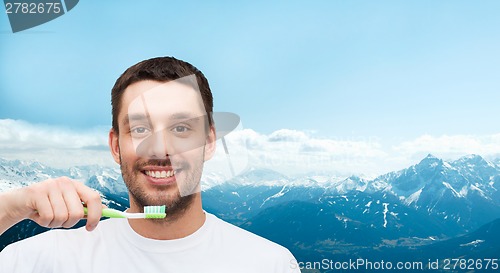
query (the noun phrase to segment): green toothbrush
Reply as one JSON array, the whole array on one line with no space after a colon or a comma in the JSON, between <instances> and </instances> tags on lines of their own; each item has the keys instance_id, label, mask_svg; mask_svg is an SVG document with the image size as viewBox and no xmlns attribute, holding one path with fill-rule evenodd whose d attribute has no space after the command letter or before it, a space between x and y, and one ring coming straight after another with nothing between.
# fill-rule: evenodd
<instances>
[{"instance_id":1,"label":"green toothbrush","mask_svg":"<svg viewBox=\"0 0 500 273\"><path fill-rule=\"evenodd\" d=\"M102 216L110 218L117 218L140 219L161 219L167 217L165 212L166 208L164 204L163 206L144 206L144 213L130 213L119 211L114 209L106 208L102 209ZM87 215L88 209L84 206L84 214Z\"/></svg>"}]
</instances>

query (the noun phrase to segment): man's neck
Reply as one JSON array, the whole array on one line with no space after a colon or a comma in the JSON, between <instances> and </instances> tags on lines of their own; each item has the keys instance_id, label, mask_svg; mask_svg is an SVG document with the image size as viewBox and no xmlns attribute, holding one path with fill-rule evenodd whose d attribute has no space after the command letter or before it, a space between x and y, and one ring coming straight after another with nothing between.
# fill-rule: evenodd
<instances>
[{"instance_id":1,"label":"man's neck","mask_svg":"<svg viewBox=\"0 0 500 273\"><path fill-rule=\"evenodd\" d=\"M131 227L135 232L144 237L159 240L169 240L182 238L192 234L202 227L205 222L206 216L202 208L201 198L200 194L197 193L190 206L185 210L183 214L176 217L175 220L166 222L156 222L149 219L130 219L128 220ZM168 217L168 208L167 210L167 219Z\"/></svg>"}]
</instances>

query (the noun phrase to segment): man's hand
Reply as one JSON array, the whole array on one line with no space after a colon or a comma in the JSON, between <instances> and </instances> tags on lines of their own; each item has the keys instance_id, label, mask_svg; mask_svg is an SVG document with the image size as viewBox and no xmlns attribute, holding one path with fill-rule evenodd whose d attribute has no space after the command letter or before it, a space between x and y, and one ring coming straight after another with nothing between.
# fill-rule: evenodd
<instances>
[{"instance_id":1,"label":"man's hand","mask_svg":"<svg viewBox=\"0 0 500 273\"><path fill-rule=\"evenodd\" d=\"M0 194L0 234L17 223L25 219L30 219L42 226L51 228L60 227L68 228L74 226L84 215L82 202L84 202L88 210L86 229L91 232L97 225L101 217L102 207L100 196L97 192L77 181L65 177L55 179L51 179L38 183L13 191Z\"/></svg>"}]
</instances>

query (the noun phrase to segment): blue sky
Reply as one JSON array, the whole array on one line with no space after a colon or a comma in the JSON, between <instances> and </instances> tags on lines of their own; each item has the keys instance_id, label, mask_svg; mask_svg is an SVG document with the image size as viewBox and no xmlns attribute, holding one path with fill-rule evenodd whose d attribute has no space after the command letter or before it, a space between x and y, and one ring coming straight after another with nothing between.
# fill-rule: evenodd
<instances>
[{"instance_id":1,"label":"blue sky","mask_svg":"<svg viewBox=\"0 0 500 273\"><path fill-rule=\"evenodd\" d=\"M146 58L169 55L191 62L205 73L215 94L215 111L229 111L240 114L244 127L268 136L281 129L303 133L315 138L357 142L376 139L377 145L387 146L403 144L429 136L435 139L451 136L465 136L483 139L499 133L500 71L500 16L500 2L496 1L381 1L324 1L310 2L296 1L268 2L192 1L188 3L174 3L163 1L82 1L64 16L32 29L12 34L6 14L0 15L0 119L11 119L82 132L110 126L110 90L117 77L129 66Z\"/></svg>"}]
</instances>

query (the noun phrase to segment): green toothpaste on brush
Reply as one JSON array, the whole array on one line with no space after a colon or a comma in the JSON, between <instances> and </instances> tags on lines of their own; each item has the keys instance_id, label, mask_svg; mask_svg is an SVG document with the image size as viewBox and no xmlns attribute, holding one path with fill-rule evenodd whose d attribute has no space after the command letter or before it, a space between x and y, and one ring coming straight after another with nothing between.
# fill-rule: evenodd
<instances>
[{"instance_id":1,"label":"green toothpaste on brush","mask_svg":"<svg viewBox=\"0 0 500 273\"><path fill-rule=\"evenodd\" d=\"M144 206L144 213L130 213L119 211L114 209L106 208L102 209L102 216L110 218L117 218L140 219L160 219L166 217L166 206L165 205L161 206ZM87 215L89 210L84 206L84 214Z\"/></svg>"}]
</instances>

